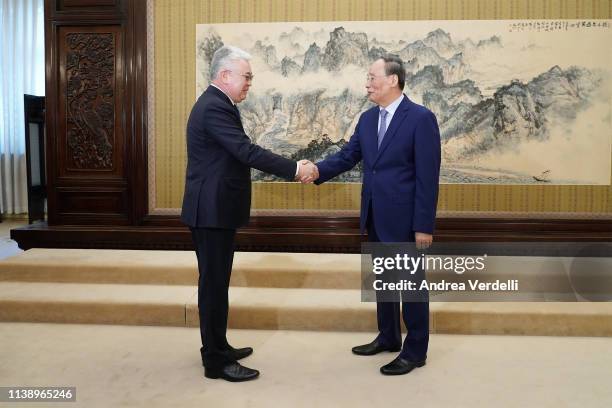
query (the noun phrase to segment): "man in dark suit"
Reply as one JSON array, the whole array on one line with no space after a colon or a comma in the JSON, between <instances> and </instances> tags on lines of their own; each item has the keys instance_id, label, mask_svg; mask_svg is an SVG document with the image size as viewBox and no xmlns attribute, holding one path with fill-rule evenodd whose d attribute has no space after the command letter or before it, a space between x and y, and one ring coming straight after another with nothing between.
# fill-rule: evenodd
<instances>
[{"instance_id":1,"label":"man in dark suit","mask_svg":"<svg viewBox=\"0 0 612 408\"><path fill-rule=\"evenodd\" d=\"M320 184L354 167L358 162L363 161L363 178L360 225L363 232L367 227L369 242L415 242L417 248L425 248L432 244L437 203L441 152L439 131L435 115L424 107L409 100L403 93L405 78L405 70L401 59L395 56L385 56L372 64L369 70L366 87L369 99L378 105L363 113L349 142L336 154L317 164L319 177L315 183ZM384 351L401 351L396 359L381 368L382 373L388 375L404 374L425 364L429 335L429 311L428 296L426 292L419 303L405 298L402 304L402 314L408 333L402 347L400 324L400 312L398 302L377 301L377 317L379 334L373 342L352 348L354 353L360 355L372 355ZM316 172L313 177L301 179L304 183L316 179Z\"/></svg>"},{"instance_id":2,"label":"man in dark suit","mask_svg":"<svg viewBox=\"0 0 612 408\"><path fill-rule=\"evenodd\" d=\"M244 131L236 104L245 99L253 78L249 61L250 55L236 47L224 46L215 52L211 61L210 72L211 84L198 99L191 112L187 125L187 164L185 190L181 217L182 221L190 227L198 261L199 276L198 301L202 345L201 352L206 378L222 378L233 382L253 379L260 375L258 371L241 365L236 361L251 354L253 350L249 347L236 349L229 344L226 337L228 312L228 290L233 261L235 230L248 223L250 213L251 191L250 167L291 180L304 177L314 170L314 165L305 161L297 163L275 154L252 143Z\"/></svg>"}]
</instances>

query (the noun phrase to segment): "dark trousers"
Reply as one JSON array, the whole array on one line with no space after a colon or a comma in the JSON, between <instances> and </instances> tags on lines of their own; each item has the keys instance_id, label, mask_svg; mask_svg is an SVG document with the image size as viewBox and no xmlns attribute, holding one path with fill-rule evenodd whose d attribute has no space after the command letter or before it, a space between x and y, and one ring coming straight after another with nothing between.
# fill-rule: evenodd
<instances>
[{"instance_id":1,"label":"dark trousers","mask_svg":"<svg viewBox=\"0 0 612 408\"><path fill-rule=\"evenodd\" d=\"M236 230L232 229L198 228L191 228L192 237L198 261L199 278L198 287L198 302L202 347L201 352L204 366L208 368L220 368L236 360L229 355L230 347L226 337L228 316L228 291L234 255L234 241Z\"/></svg>"},{"instance_id":2,"label":"dark trousers","mask_svg":"<svg viewBox=\"0 0 612 408\"><path fill-rule=\"evenodd\" d=\"M426 291L423 295L426 300L422 302L406 301L401 302L401 312L407 331L407 335L403 344L400 356L411 361L422 361L426 359L429 339L429 303L428 294ZM395 347L402 344L401 330L400 325L400 311L399 302L389 302L377 301L377 318L379 333L377 340L388 347ZM372 208L370 208L367 223L369 242L380 242L374 225Z\"/></svg>"}]
</instances>

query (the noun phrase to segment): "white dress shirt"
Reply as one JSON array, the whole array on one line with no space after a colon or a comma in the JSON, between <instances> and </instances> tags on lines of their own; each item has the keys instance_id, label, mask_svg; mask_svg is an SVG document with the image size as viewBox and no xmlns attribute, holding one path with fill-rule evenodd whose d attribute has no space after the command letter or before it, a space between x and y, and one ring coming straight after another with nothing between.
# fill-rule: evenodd
<instances>
[{"instance_id":1,"label":"white dress shirt","mask_svg":"<svg viewBox=\"0 0 612 408\"><path fill-rule=\"evenodd\" d=\"M403 92L400 96L385 108L381 107L383 106L379 106L380 110L384 109L388 112L386 120L386 127L385 131L388 129L393 117L395 112L402 101L404 97L404 96ZM379 113L377 130L378 129L380 128L380 113Z\"/></svg>"}]
</instances>

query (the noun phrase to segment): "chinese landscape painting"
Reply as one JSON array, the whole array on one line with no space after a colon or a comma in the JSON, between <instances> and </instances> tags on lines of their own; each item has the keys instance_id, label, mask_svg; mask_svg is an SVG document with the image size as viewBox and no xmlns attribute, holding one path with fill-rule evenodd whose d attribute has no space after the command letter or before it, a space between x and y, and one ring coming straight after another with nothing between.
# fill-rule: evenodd
<instances>
[{"instance_id":1,"label":"chinese landscape painting","mask_svg":"<svg viewBox=\"0 0 612 408\"><path fill-rule=\"evenodd\" d=\"M413 101L426 106L435 113L439 123L442 148L441 182L449 183L609 185L611 170L612 109L611 98L612 40L609 20L516 20L498 21L410 21L295 23L256 23L196 25L196 97L205 90L209 82L209 65L214 51L224 44L238 46L253 55L251 63L255 77L247 99L239 105L245 131L255 143L290 158L318 161L338 151L350 138L360 114L373 105L366 98L365 86L367 69L371 63L385 53L398 54L404 61L407 75L404 93ZM337 182L361 182L361 166L336 178ZM253 180L278 181L275 177L253 170Z\"/></svg>"}]
</instances>

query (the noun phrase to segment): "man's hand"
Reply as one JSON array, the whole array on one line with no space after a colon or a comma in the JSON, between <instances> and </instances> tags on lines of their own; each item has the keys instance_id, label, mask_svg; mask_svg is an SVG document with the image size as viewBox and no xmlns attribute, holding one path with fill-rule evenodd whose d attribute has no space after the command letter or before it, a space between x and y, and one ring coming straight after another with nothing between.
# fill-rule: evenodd
<instances>
[{"instance_id":1,"label":"man's hand","mask_svg":"<svg viewBox=\"0 0 612 408\"><path fill-rule=\"evenodd\" d=\"M305 184L311 183L318 179L319 175L318 169L316 165L311 162L307 160L299 160L300 166L299 171L296 180L298 180Z\"/></svg>"},{"instance_id":2,"label":"man's hand","mask_svg":"<svg viewBox=\"0 0 612 408\"><path fill-rule=\"evenodd\" d=\"M431 246L431 245L433 241L433 236L430 234L418 232L415 232L415 240L417 249L425 249Z\"/></svg>"}]
</instances>

